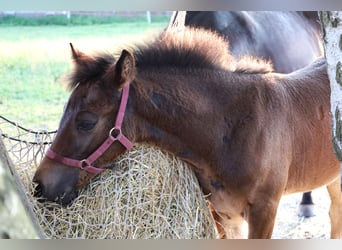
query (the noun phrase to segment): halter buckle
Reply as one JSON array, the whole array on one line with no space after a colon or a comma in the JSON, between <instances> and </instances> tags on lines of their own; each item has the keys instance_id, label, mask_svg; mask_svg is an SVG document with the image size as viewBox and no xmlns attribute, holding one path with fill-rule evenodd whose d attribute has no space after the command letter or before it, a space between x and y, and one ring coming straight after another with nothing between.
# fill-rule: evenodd
<instances>
[{"instance_id":1,"label":"halter buckle","mask_svg":"<svg viewBox=\"0 0 342 250\"><path fill-rule=\"evenodd\" d=\"M120 134L122 133L121 128L113 127L109 132L109 136L111 136L115 139L117 139Z\"/></svg>"},{"instance_id":2,"label":"halter buckle","mask_svg":"<svg viewBox=\"0 0 342 250\"><path fill-rule=\"evenodd\" d=\"M87 159L84 159L80 161L80 169L85 170L86 167L91 165L87 162Z\"/></svg>"}]
</instances>

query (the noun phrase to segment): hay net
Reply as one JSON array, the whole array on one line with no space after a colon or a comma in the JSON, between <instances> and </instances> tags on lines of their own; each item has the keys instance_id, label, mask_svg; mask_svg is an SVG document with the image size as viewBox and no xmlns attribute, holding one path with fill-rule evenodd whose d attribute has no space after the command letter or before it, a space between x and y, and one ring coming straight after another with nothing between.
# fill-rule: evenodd
<instances>
[{"instance_id":1,"label":"hay net","mask_svg":"<svg viewBox=\"0 0 342 250\"><path fill-rule=\"evenodd\" d=\"M45 152L51 143L56 131L34 131L26 129L0 116L0 131L10 157L22 184L28 201L43 231L48 238L127 239L178 239L218 238L212 217L208 209L206 200L201 191L196 178L185 163L172 156L153 147L138 145L115 162L115 167L92 180L88 186L80 192L78 197L69 207L62 207L52 202L40 203L33 196L34 185L32 179L34 173Z\"/></svg>"}]
</instances>

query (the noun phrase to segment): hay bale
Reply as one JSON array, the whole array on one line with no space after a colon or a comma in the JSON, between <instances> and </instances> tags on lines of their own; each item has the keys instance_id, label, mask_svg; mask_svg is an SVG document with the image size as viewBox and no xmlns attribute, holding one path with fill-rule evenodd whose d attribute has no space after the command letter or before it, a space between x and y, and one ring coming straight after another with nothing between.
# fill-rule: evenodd
<instances>
[{"instance_id":1,"label":"hay bale","mask_svg":"<svg viewBox=\"0 0 342 250\"><path fill-rule=\"evenodd\" d=\"M22 169L20 174L23 182L27 187L27 195L30 202L43 230L49 238L86 238L135 239L184 239L217 238L216 230L210 213L207 207L207 203L200 189L196 178L192 172L185 163L170 155L162 152L156 148L145 146L137 146L118 160L113 170L108 171L97 177L83 190L71 206L64 208L53 203L39 203L32 195L34 186L31 181L34 170L30 173Z\"/></svg>"}]
</instances>

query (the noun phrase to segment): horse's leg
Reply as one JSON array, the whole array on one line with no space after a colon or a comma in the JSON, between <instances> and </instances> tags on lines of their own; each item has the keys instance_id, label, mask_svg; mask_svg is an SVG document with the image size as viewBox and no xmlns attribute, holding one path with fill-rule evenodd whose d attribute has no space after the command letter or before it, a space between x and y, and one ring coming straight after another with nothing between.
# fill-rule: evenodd
<instances>
[{"instance_id":1,"label":"horse's leg","mask_svg":"<svg viewBox=\"0 0 342 250\"><path fill-rule=\"evenodd\" d=\"M341 180L339 176L337 179L328 185L327 186L327 190L328 190L331 201L331 203L329 213L331 225L331 235L330 235L332 239L338 239L342 238L342 201L341 184Z\"/></svg>"},{"instance_id":2,"label":"horse's leg","mask_svg":"<svg viewBox=\"0 0 342 250\"><path fill-rule=\"evenodd\" d=\"M214 218L215 218L216 225L218 226L219 236L222 239L243 239L247 236L243 229L243 225L244 221L243 217L240 215L233 216L228 216L227 214L215 212Z\"/></svg>"},{"instance_id":3,"label":"horse's leg","mask_svg":"<svg viewBox=\"0 0 342 250\"><path fill-rule=\"evenodd\" d=\"M210 202L209 204L209 208L215 222L218 234L219 239L242 239L247 237L246 233L243 230L243 223L245 222L241 215L232 216L228 216L227 214L221 212L217 212L214 207Z\"/></svg>"},{"instance_id":4,"label":"horse's leg","mask_svg":"<svg viewBox=\"0 0 342 250\"><path fill-rule=\"evenodd\" d=\"M301 217L311 217L315 215L314 208L314 204L312 200L311 192L312 191L303 193L302 198L302 200L299 206L298 215Z\"/></svg>"},{"instance_id":5,"label":"horse's leg","mask_svg":"<svg viewBox=\"0 0 342 250\"><path fill-rule=\"evenodd\" d=\"M270 195L263 193L265 194L256 195L251 203L247 210L248 234L248 239L270 239L273 231L277 210L282 193L280 192L277 194Z\"/></svg>"}]
</instances>

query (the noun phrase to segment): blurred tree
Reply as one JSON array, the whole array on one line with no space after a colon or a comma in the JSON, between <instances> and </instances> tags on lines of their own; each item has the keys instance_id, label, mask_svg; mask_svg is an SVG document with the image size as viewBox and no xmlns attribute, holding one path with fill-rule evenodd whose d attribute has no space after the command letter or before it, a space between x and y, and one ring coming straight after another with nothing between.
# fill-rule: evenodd
<instances>
[{"instance_id":1,"label":"blurred tree","mask_svg":"<svg viewBox=\"0 0 342 250\"><path fill-rule=\"evenodd\" d=\"M22 239L41 238L43 235L34 217L29 212L29 205L23 194L20 190L20 185L16 181L14 177L11 173L10 166L12 164L9 158L1 136L0 137L0 239L10 238L17 239Z\"/></svg>"},{"instance_id":2,"label":"blurred tree","mask_svg":"<svg viewBox=\"0 0 342 250\"><path fill-rule=\"evenodd\" d=\"M328 68L328 73L330 81L331 93L331 104L332 124L332 128L334 149L338 158L342 163L342 11L320 11L320 17L323 36L323 41L325 52L325 56L327 60ZM341 180L342 178L342 164L341 166Z\"/></svg>"}]
</instances>

